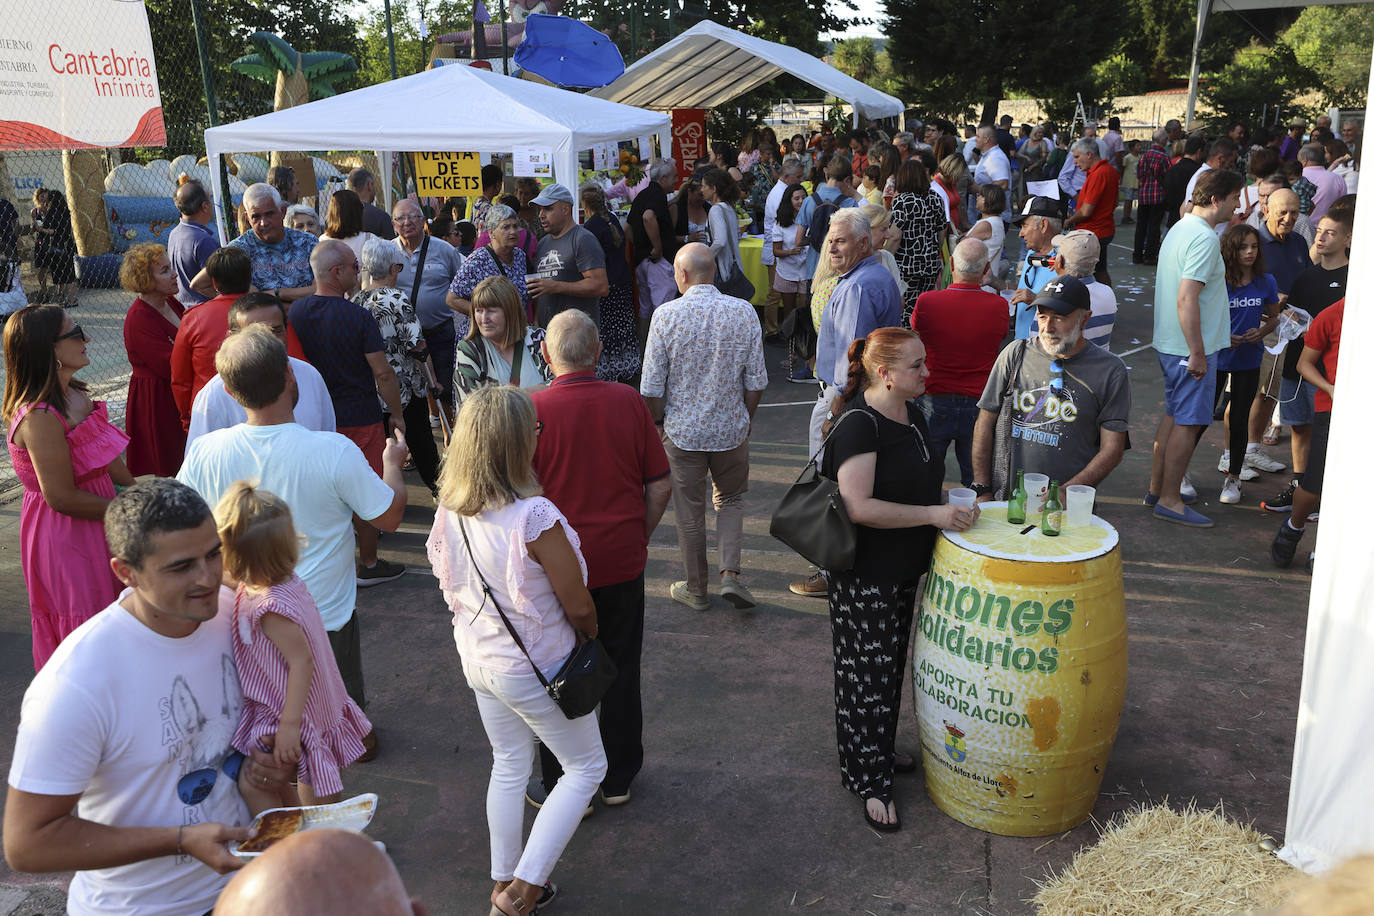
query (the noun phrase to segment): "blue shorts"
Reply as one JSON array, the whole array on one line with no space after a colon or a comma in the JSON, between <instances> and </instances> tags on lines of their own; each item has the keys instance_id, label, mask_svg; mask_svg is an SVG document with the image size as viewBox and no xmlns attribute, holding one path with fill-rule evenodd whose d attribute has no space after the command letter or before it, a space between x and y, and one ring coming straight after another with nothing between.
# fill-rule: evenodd
<instances>
[{"instance_id":1,"label":"blue shorts","mask_svg":"<svg viewBox=\"0 0 1374 916\"><path fill-rule=\"evenodd\" d=\"M1315 388L1303 379L1294 379L1282 378L1280 387L1279 406L1280 424L1286 426L1295 426L1310 425L1313 421Z\"/></svg>"},{"instance_id":2,"label":"blue shorts","mask_svg":"<svg viewBox=\"0 0 1374 916\"><path fill-rule=\"evenodd\" d=\"M1188 356L1157 353L1165 384L1165 413L1171 417L1176 425L1195 426L1209 426L1213 419L1213 402L1216 384L1216 354L1208 354L1206 361L1206 373L1202 379L1195 379L1187 371Z\"/></svg>"}]
</instances>

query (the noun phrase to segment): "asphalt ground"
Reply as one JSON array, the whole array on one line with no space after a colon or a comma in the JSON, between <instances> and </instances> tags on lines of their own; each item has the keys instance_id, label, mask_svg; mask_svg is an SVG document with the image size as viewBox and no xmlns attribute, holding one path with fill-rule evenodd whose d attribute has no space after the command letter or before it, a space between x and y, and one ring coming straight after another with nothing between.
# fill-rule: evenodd
<instances>
[{"instance_id":1,"label":"asphalt ground","mask_svg":"<svg viewBox=\"0 0 1374 916\"><path fill-rule=\"evenodd\" d=\"M784 382L781 349L767 348L771 381L755 421L744 547L744 578L761 603L742 612L716 597L706 612L692 612L667 599L668 585L682 575L671 508L651 541L643 663L646 763L627 806L597 809L579 828L552 877L563 890L552 912L569 914L935 913L1012 914L1029 913L1036 882L1096 840L1098 824L1138 804L1224 804L1228 815L1283 840L1310 576L1271 567L1267 547L1280 520L1257 506L1287 481L1281 473L1247 485L1240 506L1218 505L1223 431L1216 425L1204 437L1191 468L1212 530L1192 530L1155 521L1141 504L1163 396L1151 339L1153 278L1117 244L1110 264L1121 305L1111 345L1132 370L1132 449L1099 490L1098 513L1121 532L1130 656L1126 706L1092 819L1064 834L1032 839L995 836L964 826L935 808L918 774L898 777L894 790L904 829L881 835L865 825L858 800L840 786L835 746L831 645L826 602L792 595L786 584L808 572L806 563L767 535L769 514L805 461L806 422L814 389ZM376 792L381 802L369 834L385 842L407 885L436 914L485 913L490 886L484 798L491 758L471 694L462 677L446 610L423 553L433 508L416 477L404 524L380 542L383 555L411 567L403 579L359 592L369 710L383 743L378 760L345 771L345 793ZM0 685L9 701L0 707L0 764L8 769L22 693L31 675L29 628L18 546L18 502L0 508ZM62 876L17 875L0 864L0 914L60 913ZM908 675L898 747L919 751ZM958 478L952 453L947 479Z\"/></svg>"}]
</instances>

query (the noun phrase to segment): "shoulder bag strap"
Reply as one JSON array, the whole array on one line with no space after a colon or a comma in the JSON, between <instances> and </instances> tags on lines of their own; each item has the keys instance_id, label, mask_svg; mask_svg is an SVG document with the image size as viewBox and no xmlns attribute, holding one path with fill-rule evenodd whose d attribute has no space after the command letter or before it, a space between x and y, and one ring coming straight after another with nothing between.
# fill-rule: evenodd
<instances>
[{"instance_id":1,"label":"shoulder bag strap","mask_svg":"<svg viewBox=\"0 0 1374 916\"><path fill-rule=\"evenodd\" d=\"M421 283L427 252L430 236L426 233L419 254L419 260L415 271L415 275L413 280L410 299L412 307L418 311L418 293Z\"/></svg>"},{"instance_id":2,"label":"shoulder bag strap","mask_svg":"<svg viewBox=\"0 0 1374 916\"><path fill-rule=\"evenodd\" d=\"M515 345L512 359L511 370L510 384L515 387L520 387L520 374L523 354L526 344L524 338Z\"/></svg>"},{"instance_id":3,"label":"shoulder bag strap","mask_svg":"<svg viewBox=\"0 0 1374 916\"><path fill-rule=\"evenodd\" d=\"M551 686L534 663L521 639L495 597L473 554L462 515L458 515L459 526L470 558L481 583L485 598L492 604L518 647L530 663L537 677L546 690Z\"/></svg>"},{"instance_id":4,"label":"shoulder bag strap","mask_svg":"<svg viewBox=\"0 0 1374 916\"><path fill-rule=\"evenodd\" d=\"M1028 339L1022 339L1020 349L1016 357L1014 366L1009 373L999 399L999 410L1001 405L1012 393L1024 361L1026 350L1029 345Z\"/></svg>"},{"instance_id":5,"label":"shoulder bag strap","mask_svg":"<svg viewBox=\"0 0 1374 916\"><path fill-rule=\"evenodd\" d=\"M832 423L830 431L826 434L818 448L808 461L808 465L814 465L818 457L845 417L855 413L863 413L869 415L876 433L878 429L876 420L869 411L858 408L848 408Z\"/></svg>"}]
</instances>

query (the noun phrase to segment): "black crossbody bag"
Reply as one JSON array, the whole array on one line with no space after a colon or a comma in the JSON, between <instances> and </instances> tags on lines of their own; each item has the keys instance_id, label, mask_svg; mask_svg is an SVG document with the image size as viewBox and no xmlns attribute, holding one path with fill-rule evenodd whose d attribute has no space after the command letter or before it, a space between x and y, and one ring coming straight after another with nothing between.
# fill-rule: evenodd
<instances>
[{"instance_id":1,"label":"black crossbody bag","mask_svg":"<svg viewBox=\"0 0 1374 916\"><path fill-rule=\"evenodd\" d=\"M593 637L578 644L571 655L550 682L534 663L522 641L495 597L476 560L470 544L463 518L458 516L459 524L469 556L481 583L485 598L491 602L516 644L529 661L542 686L568 719L577 719L593 711L616 678L617 668L598 638Z\"/></svg>"}]
</instances>

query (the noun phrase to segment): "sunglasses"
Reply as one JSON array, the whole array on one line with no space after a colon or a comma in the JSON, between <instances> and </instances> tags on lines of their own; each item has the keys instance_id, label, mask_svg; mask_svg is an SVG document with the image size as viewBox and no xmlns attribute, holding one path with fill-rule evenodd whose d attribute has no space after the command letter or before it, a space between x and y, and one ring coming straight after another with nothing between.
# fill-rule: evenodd
<instances>
[{"instance_id":1,"label":"sunglasses","mask_svg":"<svg viewBox=\"0 0 1374 916\"><path fill-rule=\"evenodd\" d=\"M1063 389L1063 369L1061 361L1057 360L1053 360L1050 365L1051 377L1049 384L1052 391L1057 395L1061 393Z\"/></svg>"},{"instance_id":2,"label":"sunglasses","mask_svg":"<svg viewBox=\"0 0 1374 916\"><path fill-rule=\"evenodd\" d=\"M57 340L59 341L68 339L84 341L88 339L85 335L81 325L75 323L71 330L65 333L58 335Z\"/></svg>"},{"instance_id":3,"label":"sunglasses","mask_svg":"<svg viewBox=\"0 0 1374 916\"><path fill-rule=\"evenodd\" d=\"M536 419L535 428L535 432L537 437L541 435L544 427L544 422L540 419Z\"/></svg>"},{"instance_id":4,"label":"sunglasses","mask_svg":"<svg viewBox=\"0 0 1374 916\"><path fill-rule=\"evenodd\" d=\"M225 757L220 767L209 767L189 772L181 777L176 783L176 793L181 802L188 805L198 805L206 799L213 789L221 769L226 777L232 782L236 782L245 756L236 749Z\"/></svg>"}]
</instances>

